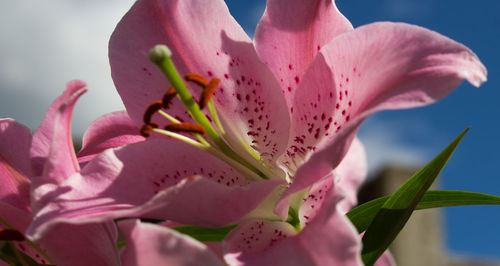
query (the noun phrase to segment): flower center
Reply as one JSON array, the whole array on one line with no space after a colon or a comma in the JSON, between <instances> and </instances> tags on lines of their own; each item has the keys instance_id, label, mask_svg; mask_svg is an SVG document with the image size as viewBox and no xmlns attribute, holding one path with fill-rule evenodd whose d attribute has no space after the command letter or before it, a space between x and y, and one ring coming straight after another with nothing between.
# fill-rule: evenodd
<instances>
[{"instance_id":1,"label":"flower center","mask_svg":"<svg viewBox=\"0 0 500 266\"><path fill-rule=\"evenodd\" d=\"M241 172L251 181L259 179L270 179L273 175L273 171L257 158L260 157L242 145L250 154L251 160L247 159L249 156L242 156L234 151L234 149L224 139L225 131L219 119L212 96L220 81L217 77L208 81L202 76L198 74L192 73L185 75L184 79L201 87L202 91L198 103L193 97L187 87L187 85L179 75L171 59L171 52L165 45L156 45L150 52L149 56L151 61L157 65L172 85L163 96L162 100L156 101L150 104L146 110L143 117L144 124L140 131L143 136L147 137L153 132L169 136L187 143L206 151L231 165L232 167ZM182 122L165 112L171 107L171 102L177 95L194 122ZM159 114L171 122L161 129L157 123L152 122L152 118L154 114ZM214 126L202 110L207 108L210 115L213 119ZM253 174L249 176L247 171L250 170ZM208 135L208 140L204 137Z\"/></svg>"}]
</instances>

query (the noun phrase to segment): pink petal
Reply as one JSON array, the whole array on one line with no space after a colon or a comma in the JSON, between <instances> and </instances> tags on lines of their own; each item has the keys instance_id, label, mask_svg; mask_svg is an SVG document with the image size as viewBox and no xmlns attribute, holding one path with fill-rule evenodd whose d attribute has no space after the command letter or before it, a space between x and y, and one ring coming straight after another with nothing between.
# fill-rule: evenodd
<instances>
[{"instance_id":1,"label":"pink petal","mask_svg":"<svg viewBox=\"0 0 500 266\"><path fill-rule=\"evenodd\" d=\"M31 213L17 208L5 203L0 201L0 217L3 221L0 221L0 228L7 228L14 229L22 233L28 228L31 222ZM13 241L13 243L18 250L29 256L37 262L42 264L46 264L47 260L35 249L23 241ZM3 224L4 220L8 225Z\"/></svg>"},{"instance_id":2,"label":"pink petal","mask_svg":"<svg viewBox=\"0 0 500 266\"><path fill-rule=\"evenodd\" d=\"M11 119L0 119L0 218L4 221L12 228L24 233L31 222L30 191L30 179L32 172L29 153L32 139L31 132L28 128L23 125L18 123ZM39 253L24 242L15 241L14 244L18 249L40 263L44 263L43 259ZM0 222L0 228L7 228L7 225Z\"/></svg>"},{"instance_id":3,"label":"pink petal","mask_svg":"<svg viewBox=\"0 0 500 266\"><path fill-rule=\"evenodd\" d=\"M334 186L325 196L326 199L312 221L307 224L299 235L297 240L301 243L310 254L311 257L316 261L318 265L362 265L359 255L361 251L361 242L355 229L349 220L337 206L338 202L341 198Z\"/></svg>"},{"instance_id":4,"label":"pink petal","mask_svg":"<svg viewBox=\"0 0 500 266\"><path fill-rule=\"evenodd\" d=\"M351 23L339 12L333 0L316 0L312 1L294 0L273 0L267 2L267 8L257 27L255 35L255 45L258 53L263 62L270 68L279 81L284 92L289 107L293 107L293 97L300 81L302 80L304 74L320 49L338 35L353 29Z\"/></svg>"},{"instance_id":5,"label":"pink petal","mask_svg":"<svg viewBox=\"0 0 500 266\"><path fill-rule=\"evenodd\" d=\"M206 246L190 237L181 234L162 226L151 224L141 222L137 220L128 220L119 222L119 226L123 233L125 238L126 244L122 254L123 266L170 265L222 265L215 255Z\"/></svg>"},{"instance_id":6,"label":"pink petal","mask_svg":"<svg viewBox=\"0 0 500 266\"><path fill-rule=\"evenodd\" d=\"M222 226L234 223L252 210L272 192L278 185L282 184L283 180L270 180L248 183L244 176L213 156L187 144L176 140L158 139L128 145L120 149L108 150L96 157L85 166L80 174L76 174L56 187L39 186L33 188L35 195L44 195L39 198L34 197L34 201L41 201L43 205L36 214L29 234L39 236L43 230L40 226L48 226L48 221L67 220L77 223L94 220L101 221L121 217L145 217L159 219L168 219L186 224L193 224L209 226ZM200 174L205 177L192 177Z\"/></svg>"},{"instance_id":7,"label":"pink petal","mask_svg":"<svg viewBox=\"0 0 500 266\"><path fill-rule=\"evenodd\" d=\"M31 222L31 213L25 210L20 209L11 205L12 204L5 203L5 199L0 202L0 218L7 222L12 228L17 230L23 232L27 229ZM0 223L0 228L7 228L1 221Z\"/></svg>"},{"instance_id":8,"label":"pink petal","mask_svg":"<svg viewBox=\"0 0 500 266\"><path fill-rule=\"evenodd\" d=\"M347 151L359 125L370 113L385 109L409 108L429 104L445 96L465 79L477 87L486 80L486 70L475 54L466 47L441 35L420 27L405 24L383 22L364 26L336 38L322 49L316 59L311 65L297 93L294 107L291 143L286 155L281 159L283 164L290 165L291 169L300 165L309 157L309 162L298 170L291 188L284 194L283 198L312 184L338 165Z\"/></svg>"},{"instance_id":9,"label":"pink petal","mask_svg":"<svg viewBox=\"0 0 500 266\"><path fill-rule=\"evenodd\" d=\"M30 182L29 178L32 174L29 153L32 138L30 130L26 127L11 119L0 119L0 203L9 204L18 209L30 213L31 211L29 198Z\"/></svg>"},{"instance_id":10,"label":"pink petal","mask_svg":"<svg viewBox=\"0 0 500 266\"><path fill-rule=\"evenodd\" d=\"M202 242L208 247L206 248L210 249L212 253L213 252L220 261L223 261L223 253L222 242Z\"/></svg>"},{"instance_id":11,"label":"pink petal","mask_svg":"<svg viewBox=\"0 0 500 266\"><path fill-rule=\"evenodd\" d=\"M366 178L368 173L365 149L359 138L355 138L344 158L335 170L335 175L339 177L340 179L336 185L337 189L343 193L344 197L339 203L339 208L345 212L349 211L352 208L357 205L357 196L358 190Z\"/></svg>"},{"instance_id":12,"label":"pink petal","mask_svg":"<svg viewBox=\"0 0 500 266\"><path fill-rule=\"evenodd\" d=\"M223 0L173 1L140 0L135 4L118 25L110 41L110 60L113 78L116 86L132 119L139 125L143 123L143 115L146 109L152 102L160 100L170 85L164 76L148 58L148 51L157 44L165 44L173 51L173 59L181 76L190 72L202 74L208 79L216 77L222 81L214 96L219 115L231 126L226 129L231 142L239 142L238 136L245 139L245 143L250 143L270 162L285 149L289 128L289 116L279 84L271 72L259 59L250 39L230 14ZM183 105L176 98L168 113L183 120L189 120ZM193 84L188 84L194 96L200 96L200 89ZM162 117L152 119L162 126L169 122Z\"/></svg>"},{"instance_id":13,"label":"pink petal","mask_svg":"<svg viewBox=\"0 0 500 266\"><path fill-rule=\"evenodd\" d=\"M41 244L55 264L60 265L84 266L93 265L121 265L116 244L117 238L117 232L113 222L106 224L91 224L75 225L62 223L52 226L48 232L39 242Z\"/></svg>"},{"instance_id":14,"label":"pink petal","mask_svg":"<svg viewBox=\"0 0 500 266\"><path fill-rule=\"evenodd\" d=\"M326 199L327 200L331 199L327 197L334 186L334 174L329 174L314 184L309 191L307 195L302 201L300 207L299 212L299 216L300 222L302 226L306 226L314 219L321 209ZM291 206L296 209L297 209L297 206Z\"/></svg>"},{"instance_id":15,"label":"pink petal","mask_svg":"<svg viewBox=\"0 0 500 266\"><path fill-rule=\"evenodd\" d=\"M296 258L295 265L312 265L310 260L302 256L295 257L296 252L287 252L287 256L284 252L275 256L269 256L268 251L276 245L282 244L285 239L295 236L297 233L293 227L289 224L284 222L276 222L261 220L250 220L241 224L231 231L223 242L223 246L225 254L224 259L230 265L285 265L286 257L290 256L292 260ZM289 251L293 251L292 247Z\"/></svg>"},{"instance_id":16,"label":"pink petal","mask_svg":"<svg viewBox=\"0 0 500 266\"><path fill-rule=\"evenodd\" d=\"M30 153L34 170L35 176L41 175L44 170L46 159L50 155L52 161L48 164L54 167L58 166L59 176L52 176L53 181L59 180L72 174L80 169L75 155L71 132L71 116L76 101L81 95L87 91L86 84L81 81L76 80L67 83L66 88L62 95L55 100L48 109L44 119L34 134Z\"/></svg>"},{"instance_id":17,"label":"pink petal","mask_svg":"<svg viewBox=\"0 0 500 266\"><path fill-rule=\"evenodd\" d=\"M94 157L103 151L109 148L115 148L124 145L145 140L139 133L139 129L129 117L127 113L123 111L108 114L101 117L92 123L86 131L83 137L82 144L82 148L78 154L78 160L80 164L90 161Z\"/></svg>"},{"instance_id":18,"label":"pink petal","mask_svg":"<svg viewBox=\"0 0 500 266\"><path fill-rule=\"evenodd\" d=\"M378 259L374 265L375 266L396 266L395 260L389 250L387 250L387 251L383 253L381 257Z\"/></svg>"},{"instance_id":19,"label":"pink petal","mask_svg":"<svg viewBox=\"0 0 500 266\"><path fill-rule=\"evenodd\" d=\"M228 263L232 265L333 265L362 265L360 258L361 244L357 231L346 217L337 208L337 204L340 199L339 193L332 187L326 187L327 191L323 194L326 199L318 205L316 213L297 235L288 223L252 221L239 226L230 233L224 242L227 253L225 257ZM271 225L277 229L279 237L275 237L276 231L270 231L267 227ZM323 179L327 183L333 184L333 176ZM258 234L262 223L264 237ZM292 231L285 231L280 235L279 230L284 231L285 227ZM259 241L254 240L258 235Z\"/></svg>"}]
</instances>

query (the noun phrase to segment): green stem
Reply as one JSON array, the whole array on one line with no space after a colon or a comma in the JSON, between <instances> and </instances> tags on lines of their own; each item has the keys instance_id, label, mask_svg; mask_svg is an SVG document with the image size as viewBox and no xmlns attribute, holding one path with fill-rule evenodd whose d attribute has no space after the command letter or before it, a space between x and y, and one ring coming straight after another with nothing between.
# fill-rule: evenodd
<instances>
[{"instance_id":1,"label":"green stem","mask_svg":"<svg viewBox=\"0 0 500 266\"><path fill-rule=\"evenodd\" d=\"M225 132L223 127L220 121L217 113L215 107L213 100L211 99L208 103L207 107L209 111L210 115L211 114L214 121L221 135L225 135Z\"/></svg>"}]
</instances>

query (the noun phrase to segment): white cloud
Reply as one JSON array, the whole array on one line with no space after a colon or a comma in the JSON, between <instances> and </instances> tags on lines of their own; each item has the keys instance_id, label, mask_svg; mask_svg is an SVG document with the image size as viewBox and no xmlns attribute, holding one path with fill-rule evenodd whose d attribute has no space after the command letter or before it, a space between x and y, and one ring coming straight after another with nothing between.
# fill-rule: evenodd
<instances>
[{"instance_id":1,"label":"white cloud","mask_svg":"<svg viewBox=\"0 0 500 266\"><path fill-rule=\"evenodd\" d=\"M62 92L67 81L77 78L88 82L90 91L79 101L74 114L74 129L76 134L81 134L91 121L103 114L111 111L124 109L112 83L107 56L107 43L115 25L133 3L133 0L83 1L54 0L48 1L38 1L18 0L0 2L0 70L0 117L11 117L33 128L38 125L51 101Z\"/></svg>"},{"instance_id":2,"label":"white cloud","mask_svg":"<svg viewBox=\"0 0 500 266\"><path fill-rule=\"evenodd\" d=\"M392 19L404 19L411 18L415 17L421 19L424 17L427 17L431 15L433 9L432 6L433 5L432 1L418 0L386 0L380 5L383 10L386 16Z\"/></svg>"},{"instance_id":3,"label":"white cloud","mask_svg":"<svg viewBox=\"0 0 500 266\"><path fill-rule=\"evenodd\" d=\"M416 145L405 140L405 136L410 131L415 132L415 128L409 128L402 123L396 121L390 122L376 116L370 118L365 121L360 130L358 135L364 145L367 152L367 156L369 172L373 173L385 165L393 165L418 166L423 165L432 158L433 151L431 147L423 145ZM418 123L418 135L424 136L429 134L425 133L431 131L430 127L425 126L425 122L421 121Z\"/></svg>"}]
</instances>

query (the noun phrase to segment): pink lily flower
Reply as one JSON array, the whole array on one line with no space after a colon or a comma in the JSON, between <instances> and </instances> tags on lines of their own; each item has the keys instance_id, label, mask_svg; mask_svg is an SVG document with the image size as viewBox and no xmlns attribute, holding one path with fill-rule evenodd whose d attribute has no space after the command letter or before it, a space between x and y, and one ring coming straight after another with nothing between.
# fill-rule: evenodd
<instances>
[{"instance_id":1,"label":"pink lily flower","mask_svg":"<svg viewBox=\"0 0 500 266\"><path fill-rule=\"evenodd\" d=\"M476 87L486 80L486 70L475 54L465 46L427 29L402 23L374 23L355 29L331 1L270 0L252 42L230 14L222 0L163 1L159 0L138 0L119 24L110 42L110 59L114 81L130 116L137 126L146 125L151 134L150 140L106 151L89 161L83 170L59 183L59 187L72 187L70 191L53 194L39 210L28 232L36 238L44 236L46 230L59 221L87 222L131 216L173 220L181 223L208 226L221 226L243 221L225 241L226 261L236 264L258 262L257 253L266 263L273 258L272 254L294 251L296 261L311 263L329 262L358 265L360 244L357 234L342 213L355 201L356 190L365 175L347 174L334 183L342 169L341 162L349 151L360 123L369 115L379 110L407 108L429 104L445 96L465 79ZM162 105L173 105L161 113L154 103L163 98L170 84L163 75L147 58L148 51L157 44L166 44L172 51L172 59L181 73L198 73L212 80L221 79L213 95L214 111L205 112L213 120L214 138L205 142L196 136L201 132L199 124L186 124L194 121L186 111L195 112L178 101L161 101ZM237 233L250 232L257 222L265 226L267 240L249 247L241 245L242 239ZM329 199L312 207L302 201L315 193L326 193L321 197ZM187 132L181 133L155 128L154 123L163 126L170 123L182 125ZM334 227L328 237L319 237L318 230L324 226ZM285 240L272 238L273 228L290 237ZM342 193L347 201L346 206L336 206ZM191 85L189 90L196 96L201 92ZM198 81L206 90L209 81ZM282 265L288 263L287 257L280 256ZM295 227L285 221L295 218ZM174 138L163 138L162 133ZM358 156L357 165L363 164ZM201 125L205 131L209 126Z\"/></svg>"},{"instance_id":2,"label":"pink lily flower","mask_svg":"<svg viewBox=\"0 0 500 266\"><path fill-rule=\"evenodd\" d=\"M80 166L74 153L70 125L72 111L77 99L87 90L84 82L74 81L67 84L67 89L49 108L45 118L33 136L28 128L10 119L0 119L0 178L2 185L0 189L0 229L11 229L21 233L26 231L32 219L32 215L46 198L50 199L50 193L60 193L53 185L80 170ZM113 223L60 223L48 229L44 235L35 243L29 240L21 241L12 241L17 249L42 264L71 265L161 265L167 263L171 265L186 265L190 261L205 262L209 265L221 265L213 253L200 243L188 237L159 226L147 225L131 220L118 223L128 245L119 253L117 247L117 232ZM125 113L113 113L94 122L86 136L85 150L78 160L86 162L102 150L128 143L143 140ZM114 132L109 131L108 124L110 116L115 128ZM37 190L29 192L32 186ZM65 187L63 191L71 188Z\"/></svg>"},{"instance_id":3,"label":"pink lily flower","mask_svg":"<svg viewBox=\"0 0 500 266\"><path fill-rule=\"evenodd\" d=\"M16 230L22 233L26 231L32 219L32 214L43 201L45 193L41 191L34 196L39 202L30 199L34 192L29 192L42 179L51 177L43 175L43 167L49 153L55 153L74 152L71 138L69 121L74 104L79 96L86 91L85 84L79 81L69 82L66 92L51 105L44 120L39 128L33 136L28 128L10 119L0 119L0 177L2 185L0 189L0 228ZM23 252L39 263L44 264L71 265L119 265L119 258L116 246L117 232L112 224L104 223L99 224L95 223L80 225L60 223L49 230L46 235L35 243L29 240L13 242L19 251ZM57 171L66 172L79 166L72 159L77 157L69 157L59 156ZM57 137L58 141L50 142L53 138Z\"/></svg>"}]
</instances>

